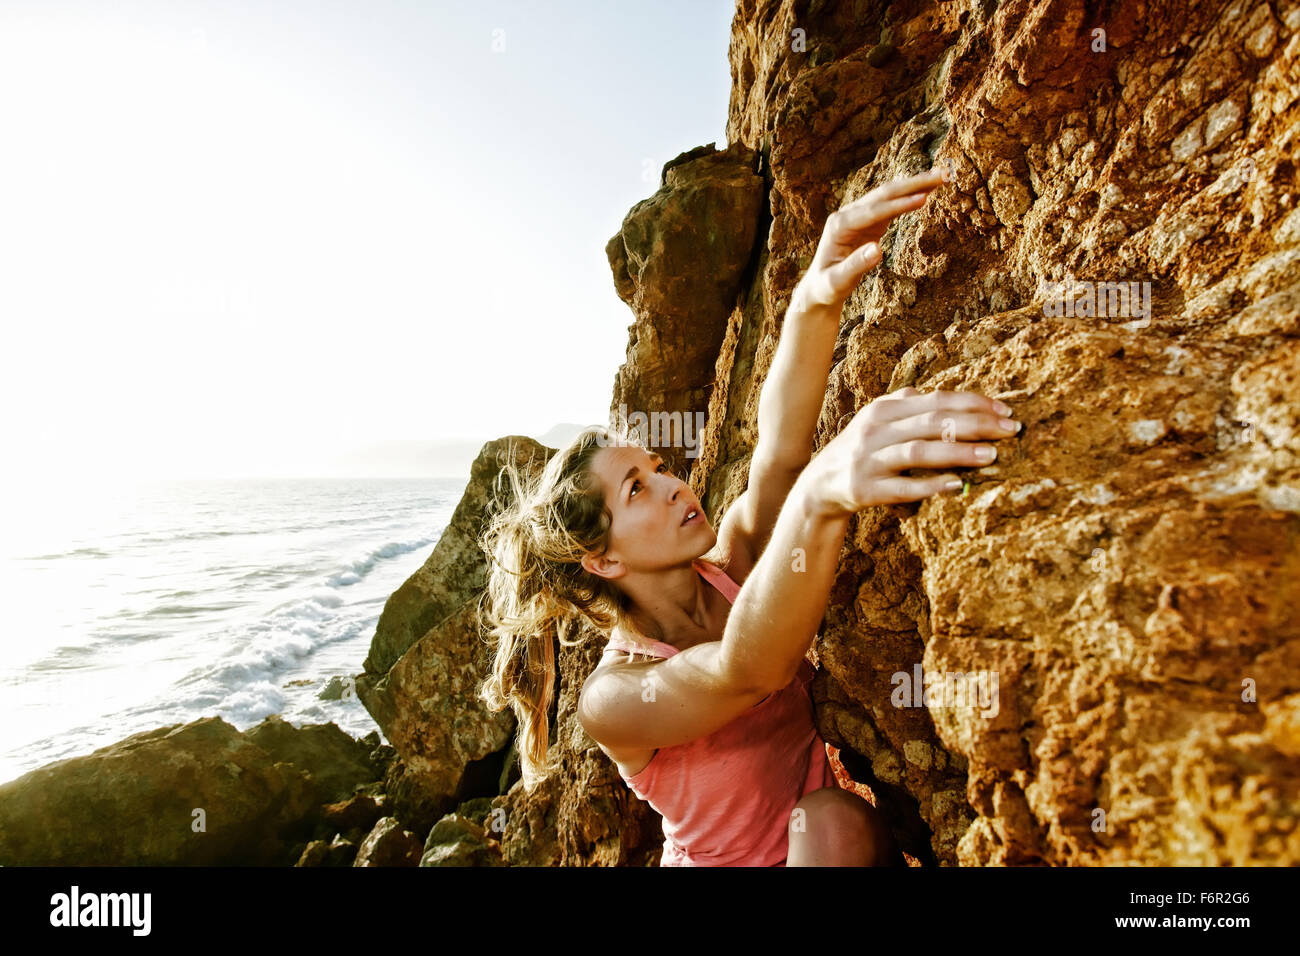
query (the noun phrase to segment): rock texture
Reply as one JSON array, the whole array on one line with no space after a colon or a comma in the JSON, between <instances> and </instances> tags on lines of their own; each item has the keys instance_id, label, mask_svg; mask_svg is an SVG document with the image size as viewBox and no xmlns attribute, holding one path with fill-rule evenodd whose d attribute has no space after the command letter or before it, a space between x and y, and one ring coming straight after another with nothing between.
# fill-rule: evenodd
<instances>
[{"instance_id":1,"label":"rock texture","mask_svg":"<svg viewBox=\"0 0 1300 956\"><path fill-rule=\"evenodd\" d=\"M617 420L620 402L629 418L638 412L656 418L654 430L647 421L643 440L662 454L671 467L684 475L698 449L694 428L696 413L705 410L714 381L717 353L738 295L752 280L765 195L763 178L757 173L757 157L742 145L721 151L705 146L682 154L664 166L661 189L632 208L606 247L617 293L633 311L637 320L629 328L628 359L617 375L613 413Z\"/></svg>"}]
</instances>

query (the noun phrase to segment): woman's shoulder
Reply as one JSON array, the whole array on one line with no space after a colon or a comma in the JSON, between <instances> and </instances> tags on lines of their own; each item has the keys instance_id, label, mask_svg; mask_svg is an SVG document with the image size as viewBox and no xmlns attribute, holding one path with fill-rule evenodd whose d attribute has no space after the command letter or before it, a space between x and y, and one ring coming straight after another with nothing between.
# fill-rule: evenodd
<instances>
[{"instance_id":1,"label":"woman's shoulder","mask_svg":"<svg viewBox=\"0 0 1300 956\"><path fill-rule=\"evenodd\" d=\"M604 679L628 673L658 659L650 655L634 654L609 646L605 646L595 666L584 680L579 691L579 712L582 710L581 701L594 685L599 683ZM615 636L621 636L626 633L615 624L609 635L609 640L613 640Z\"/></svg>"},{"instance_id":2,"label":"woman's shoulder","mask_svg":"<svg viewBox=\"0 0 1300 956\"><path fill-rule=\"evenodd\" d=\"M598 673L602 673L625 664L640 663L655 659L648 655L633 654L617 648L620 643L630 640L627 630L621 624L615 623L607 636L606 644L596 666L588 678L588 682Z\"/></svg>"}]
</instances>

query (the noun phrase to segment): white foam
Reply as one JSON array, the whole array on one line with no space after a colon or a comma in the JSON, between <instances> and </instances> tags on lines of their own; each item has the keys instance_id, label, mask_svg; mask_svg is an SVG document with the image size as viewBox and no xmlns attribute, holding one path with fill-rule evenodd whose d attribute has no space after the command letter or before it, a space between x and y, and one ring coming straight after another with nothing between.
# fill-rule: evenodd
<instances>
[{"instance_id":1,"label":"white foam","mask_svg":"<svg viewBox=\"0 0 1300 956\"><path fill-rule=\"evenodd\" d=\"M392 542L370 552L366 557L354 562L342 571L331 577L327 582L333 586L347 586L357 583L373 570L378 563L384 560L406 554L410 552L433 544L436 539L422 538L416 541L404 542Z\"/></svg>"}]
</instances>

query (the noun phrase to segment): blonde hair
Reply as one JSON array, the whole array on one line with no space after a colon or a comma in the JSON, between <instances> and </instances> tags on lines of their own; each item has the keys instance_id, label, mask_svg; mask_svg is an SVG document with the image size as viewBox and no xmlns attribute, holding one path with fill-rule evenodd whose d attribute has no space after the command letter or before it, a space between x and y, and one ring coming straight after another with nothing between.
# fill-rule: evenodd
<instances>
[{"instance_id":1,"label":"blonde hair","mask_svg":"<svg viewBox=\"0 0 1300 956\"><path fill-rule=\"evenodd\" d=\"M631 445L643 448L627 431L596 425L585 429L546 463L539 473L521 473L512 447L494 484L499 493L503 476L511 485L510 500L496 499L479 544L488 558L488 581L478 603L479 622L496 648L490 675L479 688L478 696L494 713L511 706L519 723L517 744L525 790L529 793L548 776L549 714L554 701L557 672L555 640L562 646L580 646L584 622L606 635L619 623L635 633L630 621L631 599L611 582L586 570L580 560L587 554L605 552L612 519L598 474L591 469L595 455L604 446ZM725 568L726 556L711 552L702 558Z\"/></svg>"}]
</instances>

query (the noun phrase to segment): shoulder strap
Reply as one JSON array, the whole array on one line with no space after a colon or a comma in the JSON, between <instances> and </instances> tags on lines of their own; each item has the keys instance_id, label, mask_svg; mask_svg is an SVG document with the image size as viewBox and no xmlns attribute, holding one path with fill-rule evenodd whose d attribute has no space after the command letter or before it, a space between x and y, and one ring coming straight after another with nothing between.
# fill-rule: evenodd
<instances>
[{"instance_id":1,"label":"shoulder strap","mask_svg":"<svg viewBox=\"0 0 1300 956\"><path fill-rule=\"evenodd\" d=\"M622 651L632 654L647 654L665 658L673 656L679 652L677 648L665 643L655 641L645 645L632 643L619 637L610 637L605 648Z\"/></svg>"},{"instance_id":2,"label":"shoulder strap","mask_svg":"<svg viewBox=\"0 0 1300 956\"><path fill-rule=\"evenodd\" d=\"M693 564L699 573L716 588L722 593L729 603L733 604L740 590L740 586L735 583L721 568L700 559L694 559Z\"/></svg>"}]
</instances>

